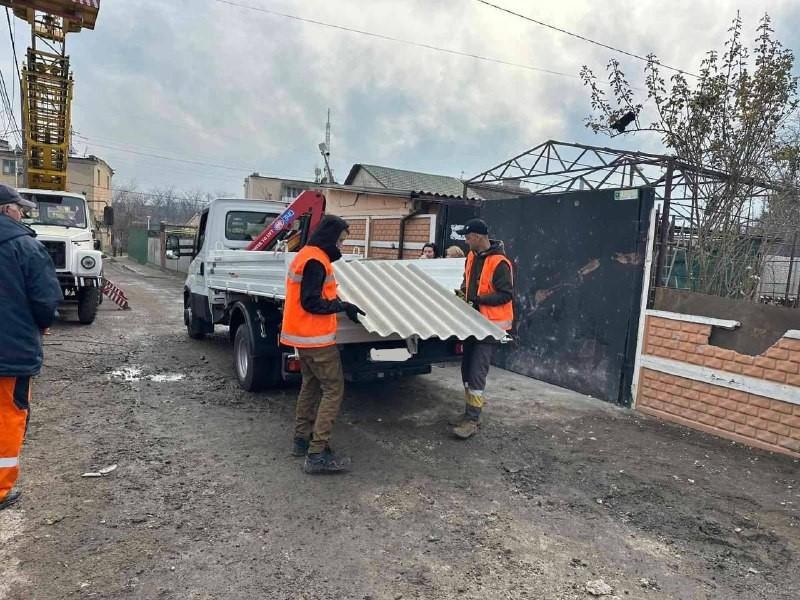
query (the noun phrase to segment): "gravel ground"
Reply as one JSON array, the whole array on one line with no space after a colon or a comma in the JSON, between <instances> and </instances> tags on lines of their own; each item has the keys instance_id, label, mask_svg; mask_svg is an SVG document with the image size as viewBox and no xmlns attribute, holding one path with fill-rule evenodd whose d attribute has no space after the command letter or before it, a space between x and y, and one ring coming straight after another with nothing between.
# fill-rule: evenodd
<instances>
[{"instance_id":1,"label":"gravel ground","mask_svg":"<svg viewBox=\"0 0 800 600\"><path fill-rule=\"evenodd\" d=\"M487 421L480 435L464 443L449 437L446 419L462 409L457 367L435 368L433 374L387 385L350 387L334 440L335 449L354 458L353 472L339 477L308 477L301 472L301 461L289 456L295 388L251 395L237 388L224 330L202 343L188 339L181 323L181 280L159 271L120 261L109 264L108 275L128 292L133 310L124 312L105 301L95 325L84 327L65 320L46 339L46 365L35 386L30 427L22 458L21 502L0 514L0 599L131 598L158 599L568 599L589 598L586 583L602 579L619 599L800 598L800 486L797 460L754 450L675 426L507 372L492 371ZM103 478L83 478L80 474L116 464L118 468Z\"/></svg>"}]
</instances>

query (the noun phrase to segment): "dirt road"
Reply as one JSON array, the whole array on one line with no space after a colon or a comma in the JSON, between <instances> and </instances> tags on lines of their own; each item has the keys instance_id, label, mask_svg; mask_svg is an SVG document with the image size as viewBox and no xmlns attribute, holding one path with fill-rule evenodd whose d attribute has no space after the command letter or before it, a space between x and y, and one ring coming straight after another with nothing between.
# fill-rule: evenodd
<instances>
[{"instance_id":1,"label":"dirt road","mask_svg":"<svg viewBox=\"0 0 800 600\"><path fill-rule=\"evenodd\" d=\"M387 386L350 388L334 440L336 449L353 457L354 472L341 477L308 477L289 453L295 389L255 395L240 391L233 377L229 347L222 332L204 343L188 340L181 322L181 281L143 266L133 272L115 262L108 274L128 291L133 311L122 312L106 301L93 327L59 323L46 341L46 366L36 385L29 434L23 453L20 504L0 513L0 599L129 598L160 599L560 599L587 598L586 581L603 579L619 598L800 598L800 463L673 426L512 374L495 371L491 374L488 420L480 436L464 444L447 436L446 418L463 408L456 368L436 368L432 375ZM114 464L119 467L104 478L82 478L80 474Z\"/></svg>"}]
</instances>

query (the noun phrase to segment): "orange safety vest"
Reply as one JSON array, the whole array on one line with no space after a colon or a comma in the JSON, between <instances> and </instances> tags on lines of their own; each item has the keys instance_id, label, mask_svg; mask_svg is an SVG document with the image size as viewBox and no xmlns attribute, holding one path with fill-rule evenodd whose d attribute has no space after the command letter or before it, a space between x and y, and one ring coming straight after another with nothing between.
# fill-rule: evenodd
<instances>
[{"instance_id":1,"label":"orange safety vest","mask_svg":"<svg viewBox=\"0 0 800 600\"><path fill-rule=\"evenodd\" d=\"M322 290L322 297L328 301L337 298L337 288L332 263L327 255L321 248L314 246L304 246L290 265L286 281L286 292L280 339L280 343L298 348L317 348L335 345L337 322L336 314L319 315L307 312L301 305L301 284L305 266L309 260L317 260L325 267L326 276Z\"/></svg>"},{"instance_id":2,"label":"orange safety vest","mask_svg":"<svg viewBox=\"0 0 800 600\"><path fill-rule=\"evenodd\" d=\"M506 263L511 271L513 280L513 271L511 262L507 257L497 254L492 254L485 259L477 290L478 296L496 292L492 282L494 273L499 264ZM508 331L512 328L514 316L512 300L504 304L496 306L479 305L479 310L482 315L502 329ZM465 266L465 276L466 290L469 291L473 264L475 257L475 253L470 251L467 256Z\"/></svg>"}]
</instances>

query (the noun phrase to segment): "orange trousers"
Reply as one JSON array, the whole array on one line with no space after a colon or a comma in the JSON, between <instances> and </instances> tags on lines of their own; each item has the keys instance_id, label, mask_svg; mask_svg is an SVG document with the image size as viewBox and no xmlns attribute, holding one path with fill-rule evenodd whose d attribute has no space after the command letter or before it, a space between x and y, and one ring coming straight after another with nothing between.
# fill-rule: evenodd
<instances>
[{"instance_id":1,"label":"orange trousers","mask_svg":"<svg viewBox=\"0 0 800 600\"><path fill-rule=\"evenodd\" d=\"M29 412L29 405L31 393L31 377L0 377L0 500L4 499L13 487L17 479L19 470L18 463L20 453L26 430Z\"/></svg>"}]
</instances>

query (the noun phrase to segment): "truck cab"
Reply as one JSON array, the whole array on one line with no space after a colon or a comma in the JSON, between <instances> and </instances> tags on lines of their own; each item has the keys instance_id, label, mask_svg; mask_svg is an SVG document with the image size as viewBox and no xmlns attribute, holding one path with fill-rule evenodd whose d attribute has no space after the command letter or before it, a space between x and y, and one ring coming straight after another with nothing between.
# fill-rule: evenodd
<instances>
[{"instance_id":1,"label":"truck cab","mask_svg":"<svg viewBox=\"0 0 800 600\"><path fill-rule=\"evenodd\" d=\"M66 306L77 307L78 319L82 324L90 324L95 320L101 297L103 263L99 241L95 239L93 220L85 198L82 194L32 189L18 189L20 195L36 204L36 208L31 209L23 221L36 232L38 240L44 244L54 264Z\"/></svg>"},{"instance_id":2,"label":"truck cab","mask_svg":"<svg viewBox=\"0 0 800 600\"><path fill-rule=\"evenodd\" d=\"M212 251L225 250L243 250L254 239L287 207L288 203L271 201L260 201L237 199L216 199L201 215L200 221L192 252L193 258L190 264L184 290L184 318L189 334L192 338L199 339L212 332L214 323L219 321L219 316L212 315L213 296L209 297L209 290L207 281L209 257Z\"/></svg>"}]
</instances>

